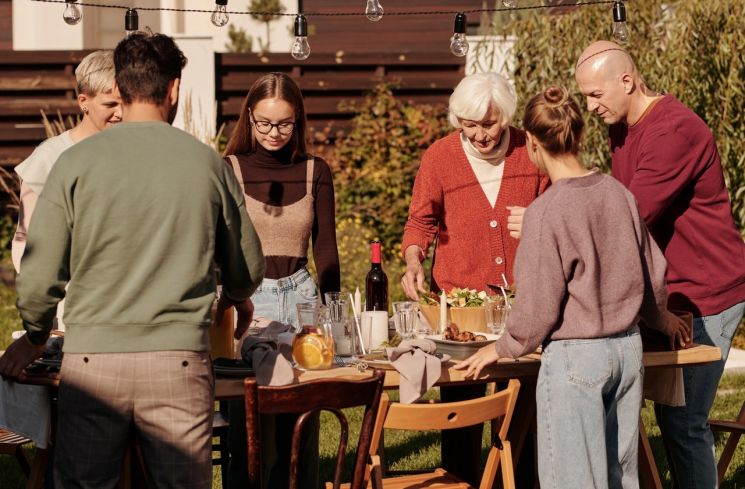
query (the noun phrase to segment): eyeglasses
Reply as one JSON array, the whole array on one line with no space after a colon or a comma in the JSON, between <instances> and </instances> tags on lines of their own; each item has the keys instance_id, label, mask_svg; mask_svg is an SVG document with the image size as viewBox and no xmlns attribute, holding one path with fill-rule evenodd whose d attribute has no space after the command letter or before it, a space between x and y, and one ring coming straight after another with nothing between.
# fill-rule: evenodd
<instances>
[{"instance_id":1,"label":"eyeglasses","mask_svg":"<svg viewBox=\"0 0 745 489\"><path fill-rule=\"evenodd\" d=\"M251 116L251 121L257 131L261 134L267 135L271 132L273 128L276 128L280 135L286 136L290 135L293 131L295 126L295 122L288 122L272 123L268 121L257 121Z\"/></svg>"}]
</instances>

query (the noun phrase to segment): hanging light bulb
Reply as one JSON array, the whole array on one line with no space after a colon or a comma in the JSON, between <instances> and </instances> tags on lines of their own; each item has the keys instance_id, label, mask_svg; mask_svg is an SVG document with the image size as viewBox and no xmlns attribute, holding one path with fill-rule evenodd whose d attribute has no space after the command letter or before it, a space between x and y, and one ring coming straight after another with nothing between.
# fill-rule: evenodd
<instances>
[{"instance_id":1,"label":"hanging light bulb","mask_svg":"<svg viewBox=\"0 0 745 489\"><path fill-rule=\"evenodd\" d=\"M75 25L79 23L82 19L82 13L79 7L74 3L78 0L66 0L66 5L65 9L63 13L63 19L67 24L71 25Z\"/></svg>"},{"instance_id":2,"label":"hanging light bulb","mask_svg":"<svg viewBox=\"0 0 745 489\"><path fill-rule=\"evenodd\" d=\"M509 8L513 8L517 6L517 0L502 0L502 2L503 6Z\"/></svg>"},{"instance_id":3,"label":"hanging light bulb","mask_svg":"<svg viewBox=\"0 0 745 489\"><path fill-rule=\"evenodd\" d=\"M455 56L462 57L467 54L469 47L468 42L466 39L466 16L463 12L455 14L454 33L451 39L450 50Z\"/></svg>"},{"instance_id":4,"label":"hanging light bulb","mask_svg":"<svg viewBox=\"0 0 745 489\"><path fill-rule=\"evenodd\" d=\"M367 0L366 5L365 13L367 18L371 21L375 22L381 20L384 14L384 10L379 0Z\"/></svg>"},{"instance_id":5,"label":"hanging light bulb","mask_svg":"<svg viewBox=\"0 0 745 489\"><path fill-rule=\"evenodd\" d=\"M132 8L128 8L125 15L125 28L126 34L128 37L139 30L138 14L136 10Z\"/></svg>"},{"instance_id":6,"label":"hanging light bulb","mask_svg":"<svg viewBox=\"0 0 745 489\"><path fill-rule=\"evenodd\" d=\"M229 17L226 11L226 6L229 0L215 0L216 5L214 10L211 15L211 21L215 26L220 27L224 26L228 23Z\"/></svg>"},{"instance_id":7,"label":"hanging light bulb","mask_svg":"<svg viewBox=\"0 0 745 489\"><path fill-rule=\"evenodd\" d=\"M620 0L616 0L613 5L613 36L616 41L623 43L627 42L629 35L629 31L626 22L626 13L624 3Z\"/></svg>"},{"instance_id":8,"label":"hanging light bulb","mask_svg":"<svg viewBox=\"0 0 745 489\"><path fill-rule=\"evenodd\" d=\"M308 58L311 50L307 38L307 21L304 15L298 14L295 19L294 29L295 39L291 47L291 54L294 59L299 60L304 60Z\"/></svg>"}]
</instances>

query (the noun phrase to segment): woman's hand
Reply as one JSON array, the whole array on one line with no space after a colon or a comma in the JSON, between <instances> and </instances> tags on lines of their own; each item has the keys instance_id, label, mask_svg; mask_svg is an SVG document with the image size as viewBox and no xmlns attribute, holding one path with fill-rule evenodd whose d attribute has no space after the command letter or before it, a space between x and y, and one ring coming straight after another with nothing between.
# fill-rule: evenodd
<instances>
[{"instance_id":1,"label":"woman's hand","mask_svg":"<svg viewBox=\"0 0 745 489\"><path fill-rule=\"evenodd\" d=\"M508 206L506 207L510 214L508 217L507 223L507 228L511 237L518 239L521 237L521 233L523 218L525 211L526 207L514 206Z\"/></svg>"},{"instance_id":2,"label":"woman's hand","mask_svg":"<svg viewBox=\"0 0 745 489\"><path fill-rule=\"evenodd\" d=\"M426 293L424 286L425 278L423 269L420 258L423 254L421 249L417 246L409 246L405 253L406 267L406 271L402 277L401 282L405 294L412 300L419 300L418 292Z\"/></svg>"},{"instance_id":3,"label":"woman's hand","mask_svg":"<svg viewBox=\"0 0 745 489\"><path fill-rule=\"evenodd\" d=\"M663 331L669 338L670 346L673 351L686 348L691 343L691 339L688 334L688 324L684 319L673 313L668 311L666 319L665 327Z\"/></svg>"},{"instance_id":4,"label":"woman's hand","mask_svg":"<svg viewBox=\"0 0 745 489\"><path fill-rule=\"evenodd\" d=\"M474 379L478 378L483 368L495 362L500 358L493 343L479 349L477 352L467 359L455 364L453 368L460 370L466 370L465 375L466 378L470 376Z\"/></svg>"}]
</instances>

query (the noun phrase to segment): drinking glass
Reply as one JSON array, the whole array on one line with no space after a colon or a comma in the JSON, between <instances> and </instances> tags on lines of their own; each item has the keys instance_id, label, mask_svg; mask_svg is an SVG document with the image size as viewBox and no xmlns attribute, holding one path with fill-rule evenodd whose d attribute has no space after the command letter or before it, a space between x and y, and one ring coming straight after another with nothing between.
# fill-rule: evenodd
<instances>
[{"instance_id":1,"label":"drinking glass","mask_svg":"<svg viewBox=\"0 0 745 489\"><path fill-rule=\"evenodd\" d=\"M500 336L503 334L507 319L509 310L509 305L505 303L503 299L498 297L490 298L484 303L485 308L486 322L487 328L490 333Z\"/></svg>"},{"instance_id":2,"label":"drinking glass","mask_svg":"<svg viewBox=\"0 0 745 489\"><path fill-rule=\"evenodd\" d=\"M397 333L403 340L412 339L416 336L416 329L415 329L417 313L417 305L415 302L396 302L393 304L394 312L394 321Z\"/></svg>"},{"instance_id":3,"label":"drinking glass","mask_svg":"<svg viewBox=\"0 0 745 489\"><path fill-rule=\"evenodd\" d=\"M298 320L298 328L294 332L296 333L302 331L304 327L309 326L314 327L318 325L320 308L316 302L311 302L307 303L297 303L296 305Z\"/></svg>"},{"instance_id":4,"label":"drinking glass","mask_svg":"<svg viewBox=\"0 0 745 489\"><path fill-rule=\"evenodd\" d=\"M354 324L350 321L349 308L349 304L347 299L341 292L327 292L325 295L326 305L328 309L334 343L337 355L344 356L350 356L355 354L355 343Z\"/></svg>"}]
</instances>

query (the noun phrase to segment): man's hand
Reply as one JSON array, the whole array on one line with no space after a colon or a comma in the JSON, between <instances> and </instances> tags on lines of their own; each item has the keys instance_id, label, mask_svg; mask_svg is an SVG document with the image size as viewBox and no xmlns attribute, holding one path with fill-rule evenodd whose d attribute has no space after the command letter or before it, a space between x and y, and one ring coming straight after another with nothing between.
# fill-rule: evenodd
<instances>
[{"instance_id":1,"label":"man's hand","mask_svg":"<svg viewBox=\"0 0 745 489\"><path fill-rule=\"evenodd\" d=\"M225 294L221 294L216 308L215 321L218 327L221 325L225 312L232 307L235 307L237 314L236 329L234 335L235 340L240 339L247 330L252 320L254 311L254 306L250 298L238 303L231 301Z\"/></svg>"},{"instance_id":2,"label":"man's hand","mask_svg":"<svg viewBox=\"0 0 745 489\"><path fill-rule=\"evenodd\" d=\"M663 331L669 338L671 350L676 350L683 349L690 345L691 341L688 332L689 329L686 320L673 313L668 311L666 315L665 327Z\"/></svg>"},{"instance_id":3,"label":"man's hand","mask_svg":"<svg viewBox=\"0 0 745 489\"><path fill-rule=\"evenodd\" d=\"M483 368L495 362L500 358L493 344L489 344L481 348L469 358L455 364L453 368L460 370L466 369L465 378L471 376L475 379L477 379Z\"/></svg>"},{"instance_id":4,"label":"man's hand","mask_svg":"<svg viewBox=\"0 0 745 489\"><path fill-rule=\"evenodd\" d=\"M508 217L507 223L507 228L511 237L518 239L521 237L521 233L523 218L525 211L526 207L514 206L508 206L506 207L510 214Z\"/></svg>"},{"instance_id":5,"label":"man's hand","mask_svg":"<svg viewBox=\"0 0 745 489\"><path fill-rule=\"evenodd\" d=\"M422 250L417 246L408 246L405 254L406 264L406 271L401 280L402 287L407 296L412 300L417 301L419 298L417 292L426 293L424 286L425 281L424 272L420 258L423 254Z\"/></svg>"},{"instance_id":6,"label":"man's hand","mask_svg":"<svg viewBox=\"0 0 745 489\"><path fill-rule=\"evenodd\" d=\"M6 379L16 379L20 376L24 369L36 359L41 357L46 348L46 342L38 346L31 343L26 334L14 341L0 358L0 376Z\"/></svg>"}]
</instances>

